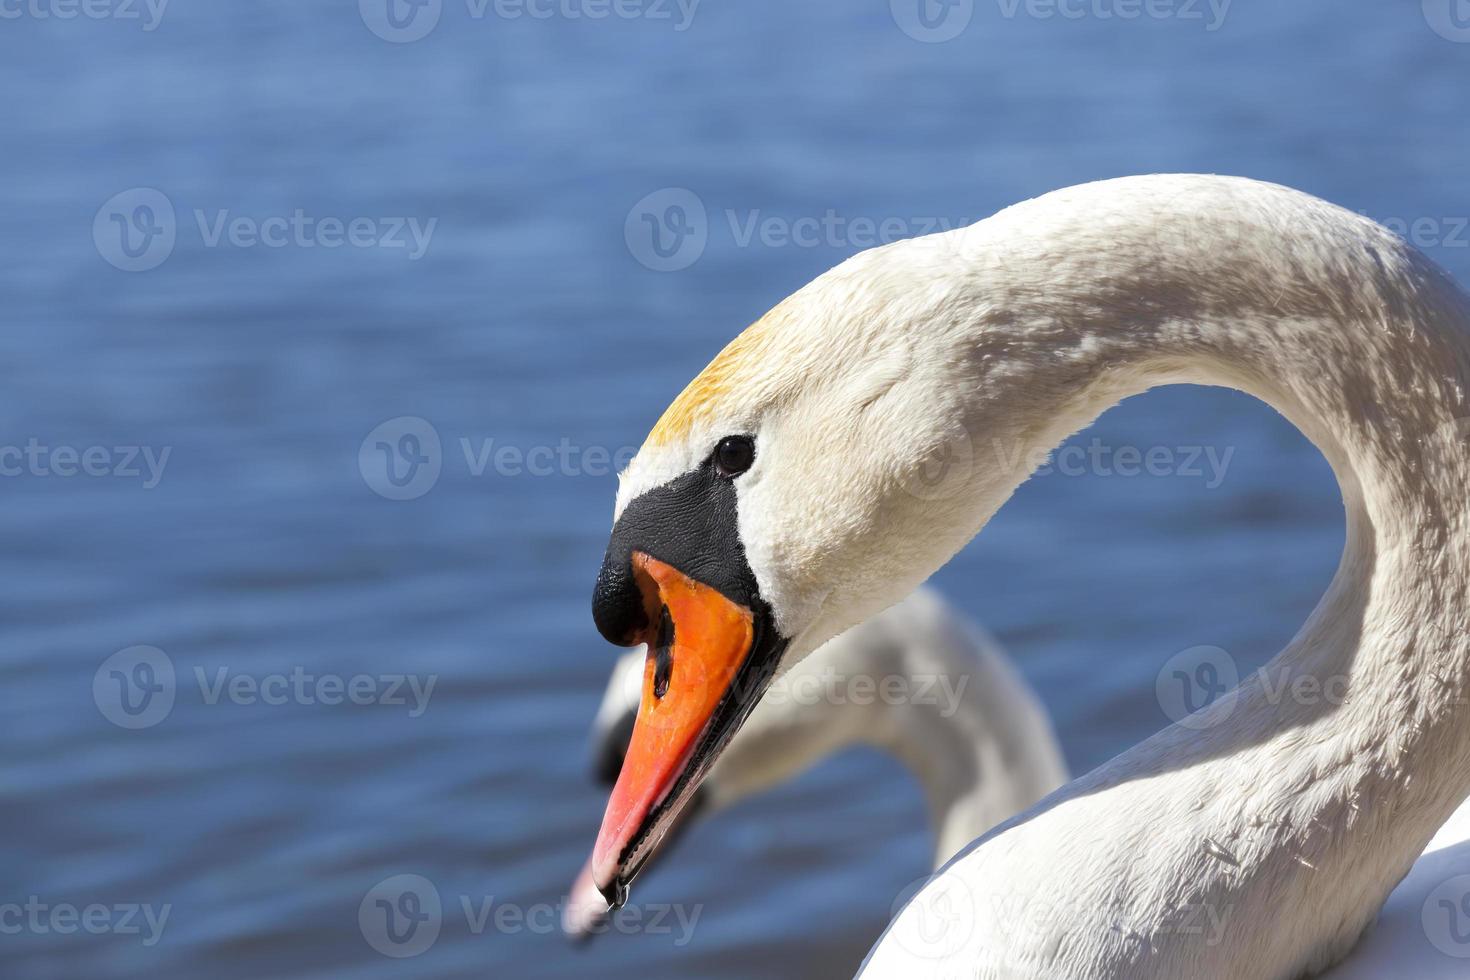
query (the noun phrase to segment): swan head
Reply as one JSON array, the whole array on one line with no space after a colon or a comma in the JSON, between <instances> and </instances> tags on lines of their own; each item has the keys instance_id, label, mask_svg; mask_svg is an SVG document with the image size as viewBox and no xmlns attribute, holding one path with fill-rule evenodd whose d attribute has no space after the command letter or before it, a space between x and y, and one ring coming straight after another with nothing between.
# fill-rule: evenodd
<instances>
[{"instance_id":1,"label":"swan head","mask_svg":"<svg viewBox=\"0 0 1470 980\"><path fill-rule=\"evenodd\" d=\"M593 855L593 878L611 905L621 904L632 881L774 676L832 637L903 598L962 547L1026 475L1024 463L982 454L980 434L1008 446L1036 436L997 408L1008 398L1038 397L989 369L1000 360L975 343L973 318L992 311L952 269L958 245L922 239L864 252L801 289L731 343L671 404L621 478L612 533L594 593L594 620L606 639L621 645L648 644L638 717Z\"/></svg>"}]
</instances>

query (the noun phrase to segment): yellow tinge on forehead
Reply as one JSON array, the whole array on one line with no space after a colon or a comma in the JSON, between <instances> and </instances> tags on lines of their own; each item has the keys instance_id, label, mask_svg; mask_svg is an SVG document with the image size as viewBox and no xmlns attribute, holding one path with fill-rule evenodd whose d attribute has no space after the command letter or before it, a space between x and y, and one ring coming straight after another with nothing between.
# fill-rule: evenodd
<instances>
[{"instance_id":1,"label":"yellow tinge on forehead","mask_svg":"<svg viewBox=\"0 0 1470 980\"><path fill-rule=\"evenodd\" d=\"M696 376L666 410L645 440L645 447L658 447L672 444L686 437L697 422L713 415L720 409L723 400L745 380L762 371L762 359L769 348L775 322L782 307L778 306L731 341L700 374Z\"/></svg>"}]
</instances>

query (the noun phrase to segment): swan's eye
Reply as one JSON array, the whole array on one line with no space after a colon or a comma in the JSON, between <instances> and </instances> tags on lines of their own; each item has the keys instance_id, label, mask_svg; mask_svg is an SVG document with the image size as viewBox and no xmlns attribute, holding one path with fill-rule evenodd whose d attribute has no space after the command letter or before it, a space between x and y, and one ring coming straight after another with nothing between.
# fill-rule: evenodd
<instances>
[{"instance_id":1,"label":"swan's eye","mask_svg":"<svg viewBox=\"0 0 1470 980\"><path fill-rule=\"evenodd\" d=\"M716 470L722 477L732 478L745 472L753 465L755 452L753 440L746 436L732 436L722 439L715 449L714 458Z\"/></svg>"}]
</instances>

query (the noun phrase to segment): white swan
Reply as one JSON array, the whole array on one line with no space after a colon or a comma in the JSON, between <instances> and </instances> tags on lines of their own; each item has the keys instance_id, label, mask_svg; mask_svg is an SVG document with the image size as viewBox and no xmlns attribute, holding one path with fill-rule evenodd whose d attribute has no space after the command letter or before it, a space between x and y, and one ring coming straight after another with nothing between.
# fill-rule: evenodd
<instances>
[{"instance_id":1,"label":"white swan","mask_svg":"<svg viewBox=\"0 0 1470 980\"><path fill-rule=\"evenodd\" d=\"M976 533L1050 448L1122 398L1167 383L1237 387L1274 405L1321 449L1343 491L1348 537L1339 570L1321 603L1285 650L1231 693L1009 820L948 865L900 912L865 964L864 977L1295 978L1318 973L1350 952L1425 846L1470 792L1470 312L1470 301L1440 269L1376 223L1289 189L1235 178L1159 175L1083 185L1015 206L973 227L861 253L805 287L730 345L670 407L624 475L592 610L600 630L615 642L654 641L637 726L593 856L595 882L616 903L775 672L906 594Z\"/></svg>"},{"instance_id":2,"label":"white swan","mask_svg":"<svg viewBox=\"0 0 1470 980\"><path fill-rule=\"evenodd\" d=\"M826 643L771 686L715 765L682 817L714 812L794 778L823 758L853 745L869 745L891 754L908 767L923 790L934 831L934 867L938 867L983 832L1045 796L1069 777L1046 709L994 640L931 589L922 587L905 600ZM641 647L618 659L593 724L593 751L599 776L611 784L619 773L639 703L646 653ZM588 934L605 907L584 875L565 908L564 930L574 937Z\"/></svg>"}]
</instances>

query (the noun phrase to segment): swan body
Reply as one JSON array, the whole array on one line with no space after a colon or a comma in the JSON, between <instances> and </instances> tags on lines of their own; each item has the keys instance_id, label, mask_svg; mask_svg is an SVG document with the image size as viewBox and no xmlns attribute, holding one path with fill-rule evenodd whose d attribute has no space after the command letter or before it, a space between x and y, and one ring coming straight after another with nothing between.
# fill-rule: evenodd
<instances>
[{"instance_id":1,"label":"swan body","mask_svg":"<svg viewBox=\"0 0 1470 980\"><path fill-rule=\"evenodd\" d=\"M1123 398L1169 383L1231 386L1265 400L1300 428L1331 464L1342 493L1348 534L1339 570L1319 606L1280 655L1233 691L990 831L943 868L899 913L864 965L862 977L1083 978L1243 977L1288 980L1319 974L1351 951L1428 842L1470 793L1470 302L1439 268L1378 224L1294 190L1238 178L1183 175L1129 178L1074 187L1015 206L969 228L862 252L800 290L735 341L672 405L621 479L613 537L593 605L600 630L615 640L640 623L635 596L679 623L726 623L670 644L674 662L731 663L736 682L682 756L655 748L659 721L698 704L693 694L661 698L651 670L633 743L665 763L634 807L637 773L619 787L599 841L598 886L617 900L749 707L749 688L907 594L972 538L1053 447ZM717 529L722 550L671 548L669 527Z\"/></svg>"}]
</instances>

